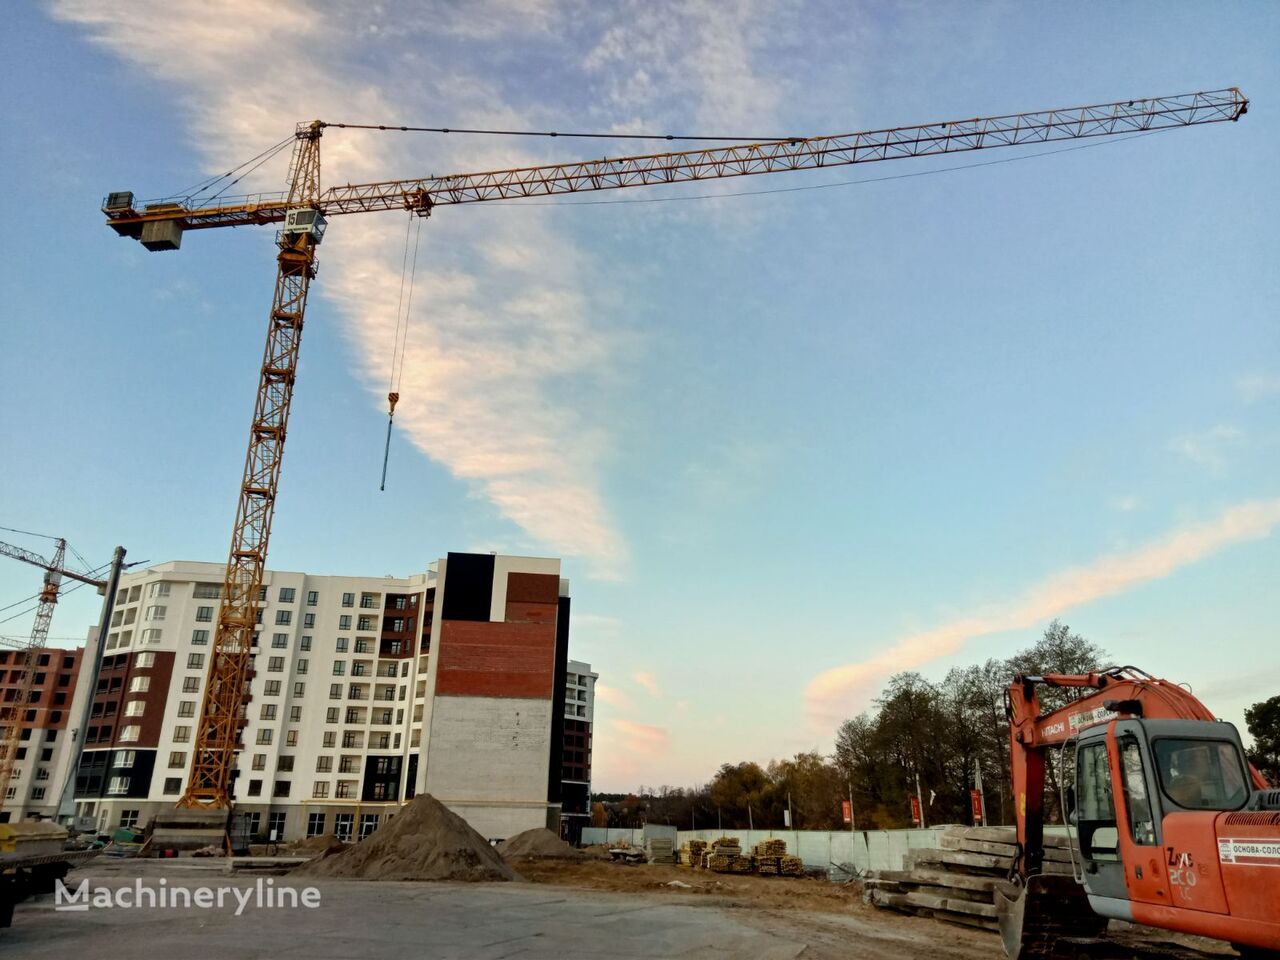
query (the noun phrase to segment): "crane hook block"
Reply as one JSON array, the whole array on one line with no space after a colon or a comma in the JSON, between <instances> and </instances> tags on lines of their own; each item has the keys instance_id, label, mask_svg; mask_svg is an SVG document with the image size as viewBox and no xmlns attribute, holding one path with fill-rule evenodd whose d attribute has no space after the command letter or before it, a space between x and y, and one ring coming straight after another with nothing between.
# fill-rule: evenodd
<instances>
[{"instance_id":1,"label":"crane hook block","mask_svg":"<svg viewBox=\"0 0 1280 960\"><path fill-rule=\"evenodd\" d=\"M389 408L389 415L394 415L395 408L399 398L399 394L396 392L391 392L388 394Z\"/></svg>"}]
</instances>

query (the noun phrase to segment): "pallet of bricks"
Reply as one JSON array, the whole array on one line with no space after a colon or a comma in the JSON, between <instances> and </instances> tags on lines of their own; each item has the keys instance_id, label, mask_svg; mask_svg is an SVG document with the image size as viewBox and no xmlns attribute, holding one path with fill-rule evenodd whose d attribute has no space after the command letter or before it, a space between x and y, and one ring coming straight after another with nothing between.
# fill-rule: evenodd
<instances>
[{"instance_id":1,"label":"pallet of bricks","mask_svg":"<svg viewBox=\"0 0 1280 960\"><path fill-rule=\"evenodd\" d=\"M743 855L739 838L725 836L713 842L709 851L703 853L703 866L713 872L743 874L750 873L752 869L752 857Z\"/></svg>"},{"instance_id":2,"label":"pallet of bricks","mask_svg":"<svg viewBox=\"0 0 1280 960\"><path fill-rule=\"evenodd\" d=\"M689 868L700 868L703 864L703 855L708 845L705 841L693 839L682 845L677 855L677 863L681 866Z\"/></svg>"},{"instance_id":3,"label":"pallet of bricks","mask_svg":"<svg viewBox=\"0 0 1280 960\"><path fill-rule=\"evenodd\" d=\"M675 863L674 844L673 839L653 837L645 840L645 852L649 863Z\"/></svg>"},{"instance_id":4,"label":"pallet of bricks","mask_svg":"<svg viewBox=\"0 0 1280 960\"><path fill-rule=\"evenodd\" d=\"M1007 878L1016 851L1014 827L972 827L952 826L945 829L938 849L911 849L904 858L904 869L900 871L871 871L864 884L863 900L875 906L996 931L995 888ZM1045 835L1044 873L1072 873L1069 839L1065 836Z\"/></svg>"}]
</instances>

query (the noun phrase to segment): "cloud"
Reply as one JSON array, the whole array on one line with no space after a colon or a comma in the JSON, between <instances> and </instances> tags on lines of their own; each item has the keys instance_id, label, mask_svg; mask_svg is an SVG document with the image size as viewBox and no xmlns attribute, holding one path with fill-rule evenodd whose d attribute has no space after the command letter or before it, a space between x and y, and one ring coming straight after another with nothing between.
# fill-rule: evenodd
<instances>
[{"instance_id":1,"label":"cloud","mask_svg":"<svg viewBox=\"0 0 1280 960\"><path fill-rule=\"evenodd\" d=\"M618 735L616 741L610 745L610 750L617 750L629 755L656 756L666 753L670 747L670 737L667 728L623 719L614 719L609 725Z\"/></svg>"},{"instance_id":2,"label":"cloud","mask_svg":"<svg viewBox=\"0 0 1280 960\"><path fill-rule=\"evenodd\" d=\"M1045 579L1022 595L988 611L962 618L900 640L873 657L827 670L811 681L805 693L806 710L815 722L829 726L866 707L882 680L894 672L915 668L958 651L970 640L985 635L1030 628L1078 606L1166 576L1233 543L1268 537L1280 520L1280 498L1243 503L1230 508L1211 520L1187 525L1135 550L1102 556L1086 566L1066 569Z\"/></svg>"},{"instance_id":3,"label":"cloud","mask_svg":"<svg viewBox=\"0 0 1280 960\"><path fill-rule=\"evenodd\" d=\"M634 681L641 686L652 696L660 699L662 695L661 689L652 674L644 671L640 671L633 674Z\"/></svg>"},{"instance_id":4,"label":"cloud","mask_svg":"<svg viewBox=\"0 0 1280 960\"><path fill-rule=\"evenodd\" d=\"M1185 434L1175 438L1169 444L1170 449L1191 461L1215 473L1221 472L1227 465L1227 452L1237 447L1243 442L1245 435L1241 429L1232 425L1219 424L1207 430L1196 433Z\"/></svg>"},{"instance_id":5,"label":"cloud","mask_svg":"<svg viewBox=\"0 0 1280 960\"><path fill-rule=\"evenodd\" d=\"M614 687L597 682L594 688L594 695L597 700L620 709L630 709L632 705L630 697L624 692Z\"/></svg>"},{"instance_id":6,"label":"cloud","mask_svg":"<svg viewBox=\"0 0 1280 960\"><path fill-rule=\"evenodd\" d=\"M1244 374L1237 378L1236 383L1237 392L1246 403L1254 403L1280 394L1280 375L1260 373Z\"/></svg>"},{"instance_id":7,"label":"cloud","mask_svg":"<svg viewBox=\"0 0 1280 960\"><path fill-rule=\"evenodd\" d=\"M1121 512L1132 512L1142 507L1143 503L1142 499L1136 495L1131 494L1122 496L1114 497L1110 502L1112 508Z\"/></svg>"}]
</instances>

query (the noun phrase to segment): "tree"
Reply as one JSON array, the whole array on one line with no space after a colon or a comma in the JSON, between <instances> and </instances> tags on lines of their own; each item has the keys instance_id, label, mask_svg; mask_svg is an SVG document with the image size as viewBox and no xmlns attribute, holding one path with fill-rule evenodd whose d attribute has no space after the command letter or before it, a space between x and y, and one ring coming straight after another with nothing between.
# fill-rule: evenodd
<instances>
[{"instance_id":1,"label":"tree","mask_svg":"<svg viewBox=\"0 0 1280 960\"><path fill-rule=\"evenodd\" d=\"M1245 718L1248 730L1253 742L1253 747L1248 753L1250 762L1267 776L1273 784L1280 783L1280 694L1267 700L1254 704L1245 710Z\"/></svg>"},{"instance_id":2,"label":"tree","mask_svg":"<svg viewBox=\"0 0 1280 960\"><path fill-rule=\"evenodd\" d=\"M1068 625L1056 619L1046 629L1042 637L1036 644L1013 655L1006 663L1010 680L1015 675L1035 675L1047 673L1082 674L1102 669L1109 656L1105 650L1071 631ZM1051 712L1091 692L1082 688L1057 688L1041 687L1038 693L1042 712Z\"/></svg>"}]
</instances>

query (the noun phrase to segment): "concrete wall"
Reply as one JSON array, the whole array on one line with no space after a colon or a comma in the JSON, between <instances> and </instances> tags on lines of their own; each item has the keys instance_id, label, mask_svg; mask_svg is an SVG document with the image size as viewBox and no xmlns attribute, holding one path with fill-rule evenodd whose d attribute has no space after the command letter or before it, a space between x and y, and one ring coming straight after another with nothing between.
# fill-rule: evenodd
<instances>
[{"instance_id":1,"label":"concrete wall","mask_svg":"<svg viewBox=\"0 0 1280 960\"><path fill-rule=\"evenodd\" d=\"M914 848L938 848L943 826L925 829L842 832L715 829L677 832L677 848L692 838L711 842L725 835L738 837L746 854L755 843L770 839L784 839L787 843L788 853L802 857L806 867L828 869L835 865L855 868L859 870L902 870L905 851ZM583 829L582 844L601 843L615 843L623 839L636 846L643 844L643 830L595 828L589 827Z\"/></svg>"}]
</instances>

